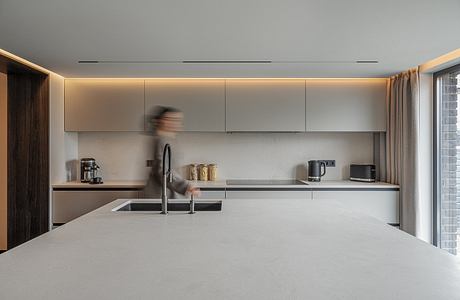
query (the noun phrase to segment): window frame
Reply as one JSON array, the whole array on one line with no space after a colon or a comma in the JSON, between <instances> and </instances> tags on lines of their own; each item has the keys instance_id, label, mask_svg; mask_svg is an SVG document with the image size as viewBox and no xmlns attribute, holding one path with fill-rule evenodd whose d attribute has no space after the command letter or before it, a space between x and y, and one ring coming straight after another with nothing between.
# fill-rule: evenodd
<instances>
[{"instance_id":1,"label":"window frame","mask_svg":"<svg viewBox=\"0 0 460 300\"><path fill-rule=\"evenodd\" d=\"M432 134L433 138L433 160L432 164L433 170L433 194L432 225L433 229L432 234L432 242L436 247L440 247L439 243L441 226L440 221L440 206L441 194L440 184L441 180L440 173L440 153L439 148L440 140L439 136L440 124L440 98L438 84L439 86L439 78L448 73L455 71L460 71L460 63L455 65L433 73L433 130Z\"/></svg>"}]
</instances>

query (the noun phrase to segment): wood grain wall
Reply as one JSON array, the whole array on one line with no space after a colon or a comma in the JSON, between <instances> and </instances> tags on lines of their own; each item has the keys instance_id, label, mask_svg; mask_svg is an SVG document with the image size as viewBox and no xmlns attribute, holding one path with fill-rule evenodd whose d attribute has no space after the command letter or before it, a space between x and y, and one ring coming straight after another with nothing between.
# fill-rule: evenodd
<instances>
[{"instance_id":1,"label":"wood grain wall","mask_svg":"<svg viewBox=\"0 0 460 300\"><path fill-rule=\"evenodd\" d=\"M47 75L26 73L8 73L8 183L8 249L14 247L39 235L48 231L49 219L49 84Z\"/></svg>"},{"instance_id":2,"label":"wood grain wall","mask_svg":"<svg viewBox=\"0 0 460 300\"><path fill-rule=\"evenodd\" d=\"M0 250L7 250L7 118L8 113L7 108L7 75L0 72Z\"/></svg>"}]
</instances>

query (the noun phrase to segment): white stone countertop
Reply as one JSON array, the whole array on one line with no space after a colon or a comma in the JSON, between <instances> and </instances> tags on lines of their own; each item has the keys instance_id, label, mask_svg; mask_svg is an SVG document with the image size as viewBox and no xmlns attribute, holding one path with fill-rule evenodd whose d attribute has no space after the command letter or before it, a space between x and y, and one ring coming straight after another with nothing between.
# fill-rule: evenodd
<instances>
[{"instance_id":1,"label":"white stone countertop","mask_svg":"<svg viewBox=\"0 0 460 300\"><path fill-rule=\"evenodd\" d=\"M131 181L127 180L109 181L104 180L102 184L97 184L83 183L79 181L61 182L63 183L52 184L52 188L61 188L59 189L66 188L70 189L81 188L89 188L93 189L104 188L137 188L142 189L145 185L145 181Z\"/></svg>"},{"instance_id":2,"label":"white stone countertop","mask_svg":"<svg viewBox=\"0 0 460 300\"><path fill-rule=\"evenodd\" d=\"M119 199L37 238L0 255L0 299L219 299L393 299L460 299L460 259L375 219L323 201L244 199L224 200L222 212L172 213L166 216L155 212L114 212L110 210L128 200Z\"/></svg>"},{"instance_id":3,"label":"white stone countertop","mask_svg":"<svg viewBox=\"0 0 460 300\"><path fill-rule=\"evenodd\" d=\"M378 189L399 188L399 186L383 182L376 182L370 183L345 180L329 181L311 182L300 180L298 185L228 185L225 180L221 180L217 181L190 181L194 186L202 188L261 188L289 188L293 189L318 188L351 189ZM78 181L66 182L51 185L53 188L66 189L73 189L84 188L88 189L109 188L137 188L142 189L145 185L145 181L123 181L106 181L102 184L96 184L82 183Z\"/></svg>"},{"instance_id":4,"label":"white stone countertop","mask_svg":"<svg viewBox=\"0 0 460 300\"><path fill-rule=\"evenodd\" d=\"M307 183L309 187L320 188L359 188L357 189L364 188L370 188L374 189L383 188L387 189L388 188L399 188L399 185L396 185L384 182L361 182L346 180L325 181L317 182L313 182L301 180L302 182Z\"/></svg>"}]
</instances>

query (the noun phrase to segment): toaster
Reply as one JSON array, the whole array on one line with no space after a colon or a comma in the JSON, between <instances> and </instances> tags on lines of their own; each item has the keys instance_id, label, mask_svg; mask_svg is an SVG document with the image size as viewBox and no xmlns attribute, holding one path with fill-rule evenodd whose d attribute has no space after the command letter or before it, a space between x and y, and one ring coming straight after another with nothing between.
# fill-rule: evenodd
<instances>
[{"instance_id":1,"label":"toaster","mask_svg":"<svg viewBox=\"0 0 460 300\"><path fill-rule=\"evenodd\" d=\"M349 179L353 181L370 182L375 182L376 178L376 168L374 164L351 164L350 167L350 177Z\"/></svg>"}]
</instances>

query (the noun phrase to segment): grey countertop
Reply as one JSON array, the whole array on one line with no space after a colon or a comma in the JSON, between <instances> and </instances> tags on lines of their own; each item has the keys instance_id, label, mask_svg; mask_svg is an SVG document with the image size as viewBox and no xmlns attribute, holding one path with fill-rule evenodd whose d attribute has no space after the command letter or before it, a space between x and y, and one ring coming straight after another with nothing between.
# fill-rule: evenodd
<instances>
[{"instance_id":1,"label":"grey countertop","mask_svg":"<svg viewBox=\"0 0 460 300\"><path fill-rule=\"evenodd\" d=\"M265 299L460 299L460 260L449 254L373 218L319 201L244 199L223 200L223 212L198 212L193 215L182 213L171 213L167 216L149 212L114 212L110 210L128 200L119 199L16 248L0 255L0 299Z\"/></svg>"},{"instance_id":2,"label":"grey countertop","mask_svg":"<svg viewBox=\"0 0 460 300\"><path fill-rule=\"evenodd\" d=\"M382 182L378 182L370 183L345 180L326 181L316 182L311 182L300 180L299 185L227 185L226 180L220 180L218 181L190 181L193 185L204 189L215 188L220 188L224 189L231 188L244 188L248 189L253 188L278 188L305 189L309 188L320 189L396 189L400 186ZM83 183L76 181L59 183L51 185L55 189L104 189L116 188L114 189L123 188L142 188L146 185L144 181L137 181L121 180L119 181L106 181L102 184L93 184Z\"/></svg>"},{"instance_id":3,"label":"grey countertop","mask_svg":"<svg viewBox=\"0 0 460 300\"><path fill-rule=\"evenodd\" d=\"M134 188L141 189L145 187L145 181L137 180L117 180L105 181L101 184L95 184L83 183L79 181L74 181L64 182L52 184L52 189L89 189L87 188L94 189L108 189L112 188L119 189L130 188Z\"/></svg>"}]
</instances>

